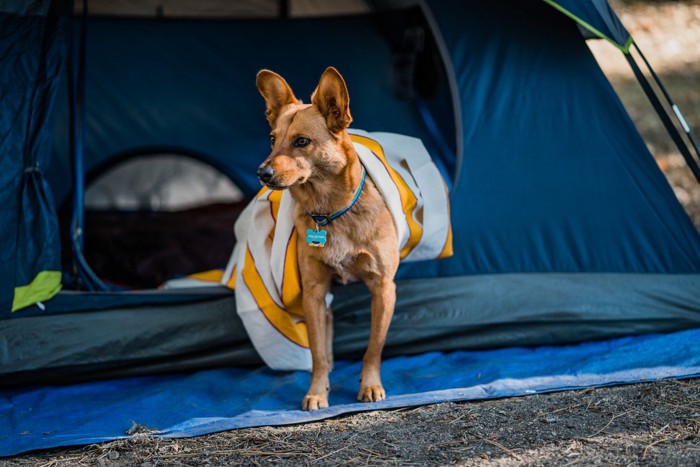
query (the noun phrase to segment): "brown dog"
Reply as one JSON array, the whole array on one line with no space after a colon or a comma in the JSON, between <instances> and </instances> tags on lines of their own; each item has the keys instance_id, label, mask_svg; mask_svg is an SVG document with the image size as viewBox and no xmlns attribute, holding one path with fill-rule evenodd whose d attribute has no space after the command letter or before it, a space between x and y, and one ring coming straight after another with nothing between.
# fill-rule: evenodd
<instances>
[{"instance_id":1,"label":"brown dog","mask_svg":"<svg viewBox=\"0 0 700 467\"><path fill-rule=\"evenodd\" d=\"M261 181L270 188L278 190L288 189L296 204L294 215L295 228L299 232L298 257L302 284L304 313L308 331L313 365L311 384L302 404L304 410L315 410L328 407L329 373L333 363L332 348L332 313L326 306L326 295L334 278L346 282L360 280L367 285L372 295L370 338L363 362L358 399L365 402L381 401L386 398L380 375L381 355L395 304L395 289L394 278L399 262L398 238L393 219L379 191L365 172L346 130L352 120L349 109L349 96L344 80L335 68L329 67L323 74L309 104L304 104L296 98L286 81L280 76L268 70L261 70L257 76L257 86L267 103L266 115L272 129L270 136L272 151L257 171ZM318 220L327 232L327 242L323 248L314 248L302 234L308 230L318 231ZM324 216L341 212L350 205L348 210L324 226Z\"/></svg>"}]
</instances>

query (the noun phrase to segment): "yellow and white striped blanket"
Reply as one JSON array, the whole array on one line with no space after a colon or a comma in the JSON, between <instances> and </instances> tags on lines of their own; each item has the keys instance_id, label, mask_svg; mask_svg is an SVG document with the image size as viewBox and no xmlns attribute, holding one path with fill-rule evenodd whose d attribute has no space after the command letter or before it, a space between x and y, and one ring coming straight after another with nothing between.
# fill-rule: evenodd
<instances>
[{"instance_id":1,"label":"yellow and white striped blanket","mask_svg":"<svg viewBox=\"0 0 700 467\"><path fill-rule=\"evenodd\" d=\"M271 190L264 187L240 215L234 227L236 245L223 275L222 284L235 290L237 311L255 348L268 366L281 370L310 370L312 365L306 326L303 317L299 271L297 264L297 236L292 217L294 201L288 192ZM447 257L452 254L452 239L450 223L448 194L443 179L420 140L402 135L386 133L373 133L351 130L351 137L362 163L385 199L398 231L401 261L413 261Z\"/></svg>"}]
</instances>

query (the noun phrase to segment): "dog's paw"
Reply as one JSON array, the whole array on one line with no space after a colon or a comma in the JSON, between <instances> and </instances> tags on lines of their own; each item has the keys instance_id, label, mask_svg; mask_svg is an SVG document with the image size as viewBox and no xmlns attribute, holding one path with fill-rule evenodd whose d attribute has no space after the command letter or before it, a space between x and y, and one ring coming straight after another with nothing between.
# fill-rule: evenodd
<instances>
[{"instance_id":1,"label":"dog's paw","mask_svg":"<svg viewBox=\"0 0 700 467\"><path fill-rule=\"evenodd\" d=\"M328 401L328 397L326 395L312 394L307 394L302 402L302 408L306 411L310 411L317 410L329 407Z\"/></svg>"},{"instance_id":2,"label":"dog's paw","mask_svg":"<svg viewBox=\"0 0 700 467\"><path fill-rule=\"evenodd\" d=\"M357 399L358 401L367 402L375 402L380 401L386 399L386 394L384 388L380 385L371 386L361 387Z\"/></svg>"}]
</instances>

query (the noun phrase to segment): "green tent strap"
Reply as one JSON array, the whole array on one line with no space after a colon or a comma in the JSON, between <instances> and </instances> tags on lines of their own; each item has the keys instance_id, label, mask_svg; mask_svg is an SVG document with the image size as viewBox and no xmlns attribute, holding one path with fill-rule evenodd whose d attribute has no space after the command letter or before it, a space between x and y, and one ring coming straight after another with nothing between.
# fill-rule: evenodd
<instances>
[{"instance_id":1,"label":"green tent strap","mask_svg":"<svg viewBox=\"0 0 700 467\"><path fill-rule=\"evenodd\" d=\"M16 287L14 297L12 308L12 312L16 311L39 302L48 300L54 296L61 288L61 273L58 271L42 271L27 285Z\"/></svg>"},{"instance_id":2,"label":"green tent strap","mask_svg":"<svg viewBox=\"0 0 700 467\"><path fill-rule=\"evenodd\" d=\"M572 13L568 10L557 3L553 0L543 0L543 1L577 22L580 25L598 37L606 40L612 44L626 55L630 54L629 49L633 41L633 37L629 36L625 44L621 44L604 34L596 28Z\"/></svg>"}]
</instances>

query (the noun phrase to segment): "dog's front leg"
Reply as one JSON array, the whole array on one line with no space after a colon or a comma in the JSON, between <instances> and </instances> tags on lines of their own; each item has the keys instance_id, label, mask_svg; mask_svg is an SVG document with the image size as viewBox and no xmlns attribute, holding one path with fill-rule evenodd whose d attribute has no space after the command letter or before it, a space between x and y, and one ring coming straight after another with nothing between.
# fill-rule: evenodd
<instances>
[{"instance_id":1,"label":"dog's front leg","mask_svg":"<svg viewBox=\"0 0 700 467\"><path fill-rule=\"evenodd\" d=\"M367 283L372 296L371 307L371 326L368 346L363 359L363 365L361 374L360 389L357 399L364 402L375 402L387 398L380 378L381 355L386 339L386 337L393 314L396 299L395 284L393 279L380 278Z\"/></svg>"},{"instance_id":2,"label":"dog's front leg","mask_svg":"<svg viewBox=\"0 0 700 467\"><path fill-rule=\"evenodd\" d=\"M303 410L316 410L328 407L329 379L330 366L328 357L326 336L327 330L327 317L326 296L331 284L331 272L324 263L306 258L302 267L303 306L312 357L312 377L309 389L302 403Z\"/></svg>"}]
</instances>

